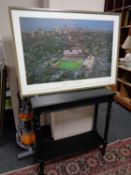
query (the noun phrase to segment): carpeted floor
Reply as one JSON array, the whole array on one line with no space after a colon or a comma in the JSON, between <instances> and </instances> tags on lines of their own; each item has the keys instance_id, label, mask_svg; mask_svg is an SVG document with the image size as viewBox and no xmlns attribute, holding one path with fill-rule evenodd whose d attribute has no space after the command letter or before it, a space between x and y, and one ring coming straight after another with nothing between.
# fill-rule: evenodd
<instances>
[{"instance_id":1,"label":"carpeted floor","mask_svg":"<svg viewBox=\"0 0 131 175\"><path fill-rule=\"evenodd\" d=\"M102 155L99 149L92 150L91 152L82 154L72 157L64 159L61 159L57 161L51 162L46 164L45 169L45 174L48 175L131 175L131 138L123 140L121 140L108 145L106 153L104 157L102 157ZM37 175L39 170L38 165L34 165L24 168L25 169L20 169L16 171L5 174L3 175Z\"/></svg>"},{"instance_id":2,"label":"carpeted floor","mask_svg":"<svg viewBox=\"0 0 131 175\"><path fill-rule=\"evenodd\" d=\"M9 115L10 116L6 116L5 129L6 132L5 133L4 143L0 146L0 173L2 173L20 168L22 168L29 165L32 165L33 161L33 158L31 157L26 158L22 160L18 160L17 156L18 154L19 153L23 151L23 150L18 147L15 142L15 129L14 124L13 117ZM131 114L129 111L122 107L118 104L114 102L113 105L111 119L108 138L109 142L112 142L117 140L126 138L131 136ZM101 103L99 111L99 116L98 125L97 127L100 134L103 135L103 126L102 124L104 120L104 114L106 110L106 105Z\"/></svg>"}]
</instances>

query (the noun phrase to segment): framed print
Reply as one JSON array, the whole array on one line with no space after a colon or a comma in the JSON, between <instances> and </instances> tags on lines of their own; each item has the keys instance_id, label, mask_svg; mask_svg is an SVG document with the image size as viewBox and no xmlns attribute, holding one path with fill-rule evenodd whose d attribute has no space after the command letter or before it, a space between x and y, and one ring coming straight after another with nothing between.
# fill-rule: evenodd
<instances>
[{"instance_id":1,"label":"framed print","mask_svg":"<svg viewBox=\"0 0 131 175\"><path fill-rule=\"evenodd\" d=\"M120 16L119 14L99 13L95 13L76 11L62 11L42 9L19 9L11 8L10 11L11 21L16 53L18 72L18 77L21 95L26 96L51 93L84 89L110 85L115 83L116 79L117 53L119 40L119 30Z\"/></svg>"}]
</instances>

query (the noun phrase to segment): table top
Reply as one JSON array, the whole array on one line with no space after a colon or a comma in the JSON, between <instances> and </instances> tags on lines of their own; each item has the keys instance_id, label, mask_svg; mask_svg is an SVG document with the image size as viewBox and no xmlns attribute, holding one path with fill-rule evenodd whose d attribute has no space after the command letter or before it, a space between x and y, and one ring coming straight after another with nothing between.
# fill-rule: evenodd
<instances>
[{"instance_id":1,"label":"table top","mask_svg":"<svg viewBox=\"0 0 131 175\"><path fill-rule=\"evenodd\" d=\"M68 105L71 105L71 107L76 106L80 106L81 103L81 106L92 104L105 102L111 100L113 100L113 98L115 94L111 91L105 88L98 88L96 89L92 89L84 90L65 92L54 94L45 95L41 96L37 96L31 97L31 101L32 107L33 109L38 108L44 108L48 110L53 110L54 112L55 108L57 108L56 111L59 108L65 108L67 104L69 109L70 106ZM50 108L54 107L53 108L53 109Z\"/></svg>"}]
</instances>

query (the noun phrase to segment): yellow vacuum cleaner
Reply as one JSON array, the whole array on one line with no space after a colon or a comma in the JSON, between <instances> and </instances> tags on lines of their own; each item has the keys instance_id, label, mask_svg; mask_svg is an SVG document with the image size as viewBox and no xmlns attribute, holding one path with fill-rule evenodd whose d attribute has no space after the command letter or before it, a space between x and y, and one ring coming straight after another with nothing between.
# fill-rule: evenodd
<instances>
[{"instance_id":1,"label":"yellow vacuum cleaner","mask_svg":"<svg viewBox=\"0 0 131 175\"><path fill-rule=\"evenodd\" d=\"M33 113L32 115L32 110L31 106L29 102L25 100L21 100L19 99L20 104L19 109L19 120L18 129L16 135L16 139L17 145L24 149L28 150L23 152L19 154L18 153L18 158L21 159L32 155L35 152L32 149L33 145L34 146L36 142L36 137L35 133L33 129L33 123L32 119Z\"/></svg>"}]
</instances>

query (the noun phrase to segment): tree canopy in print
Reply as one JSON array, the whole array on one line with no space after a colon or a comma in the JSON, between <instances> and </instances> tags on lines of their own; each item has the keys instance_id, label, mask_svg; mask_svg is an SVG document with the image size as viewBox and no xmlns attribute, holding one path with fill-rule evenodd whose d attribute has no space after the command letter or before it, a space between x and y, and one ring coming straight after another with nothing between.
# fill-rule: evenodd
<instances>
[{"instance_id":1,"label":"tree canopy in print","mask_svg":"<svg viewBox=\"0 0 131 175\"><path fill-rule=\"evenodd\" d=\"M24 57L26 73L27 85L34 84L63 81L77 80L95 78L103 77L107 77L111 76L112 49L113 31L113 21L95 20L66 19L50 18L42 18L24 17L20 17L20 24L21 28Z\"/></svg>"}]
</instances>

